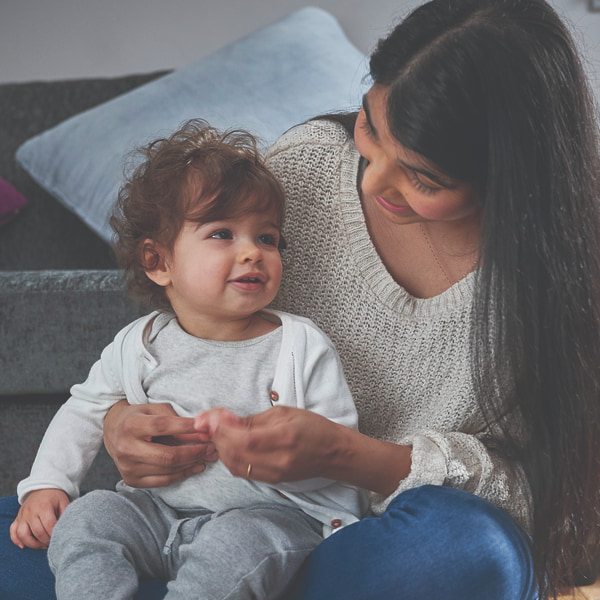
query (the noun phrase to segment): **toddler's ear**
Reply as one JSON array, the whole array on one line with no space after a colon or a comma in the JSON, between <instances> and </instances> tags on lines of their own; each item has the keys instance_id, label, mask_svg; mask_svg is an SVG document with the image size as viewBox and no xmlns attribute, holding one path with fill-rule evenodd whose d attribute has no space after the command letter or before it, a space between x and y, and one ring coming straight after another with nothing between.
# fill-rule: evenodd
<instances>
[{"instance_id":1,"label":"toddler's ear","mask_svg":"<svg viewBox=\"0 0 600 600\"><path fill-rule=\"evenodd\" d=\"M164 287L170 284L171 280L168 265L165 258L166 252L163 247L158 244L153 240L148 239L143 242L141 249L142 257L142 264L145 269L145 272L148 278L158 285Z\"/></svg>"}]
</instances>

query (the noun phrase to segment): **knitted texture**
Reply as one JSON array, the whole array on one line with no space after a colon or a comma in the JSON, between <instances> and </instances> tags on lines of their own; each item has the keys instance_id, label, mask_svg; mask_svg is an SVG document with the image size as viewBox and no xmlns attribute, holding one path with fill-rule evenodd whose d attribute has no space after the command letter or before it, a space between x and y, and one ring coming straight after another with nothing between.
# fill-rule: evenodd
<instances>
[{"instance_id":1,"label":"knitted texture","mask_svg":"<svg viewBox=\"0 0 600 600\"><path fill-rule=\"evenodd\" d=\"M284 279L274 307L311 318L329 335L339 351L359 415L359 429L364 433L378 439L412 446L412 471L389 498L372 494L372 509L379 515L399 492L424 484L447 485L470 491L507 510L522 525L527 523L526 497L505 460L484 446L485 423L474 394L470 373L469 334L474 278L471 274L440 295L426 299L415 298L395 282L380 259L369 236L357 188L359 156L352 139L341 125L328 121L313 121L290 130L268 151L268 163L285 188L288 203L284 233L289 248L283 253Z\"/></svg>"}]
</instances>

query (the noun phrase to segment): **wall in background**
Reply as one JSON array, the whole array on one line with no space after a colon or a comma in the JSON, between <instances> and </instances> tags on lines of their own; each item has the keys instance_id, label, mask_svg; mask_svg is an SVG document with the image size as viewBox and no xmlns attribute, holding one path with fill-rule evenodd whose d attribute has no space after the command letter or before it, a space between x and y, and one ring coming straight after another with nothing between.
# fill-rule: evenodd
<instances>
[{"instance_id":1,"label":"wall in background","mask_svg":"<svg viewBox=\"0 0 600 600\"><path fill-rule=\"evenodd\" d=\"M375 40L386 32L395 15L402 15L419 0L275 0L135 0L4 0L0 13L0 82L10 82L95 76L108 76L150 71L181 66L202 57L244 35L280 19L307 4L321 7L335 15L353 43L366 53Z\"/></svg>"},{"instance_id":2,"label":"wall in background","mask_svg":"<svg viewBox=\"0 0 600 600\"><path fill-rule=\"evenodd\" d=\"M392 23L418 4L419 0L288 0L151 0L5 0L0 10L0 83L119 75L179 67L199 58L252 31L271 23L308 4L319 6L329 11L338 19L352 42L365 53L369 52L378 38L388 31ZM600 73L600 13L587 12L587 0L550 0L582 33L582 41L592 64Z\"/></svg>"}]
</instances>

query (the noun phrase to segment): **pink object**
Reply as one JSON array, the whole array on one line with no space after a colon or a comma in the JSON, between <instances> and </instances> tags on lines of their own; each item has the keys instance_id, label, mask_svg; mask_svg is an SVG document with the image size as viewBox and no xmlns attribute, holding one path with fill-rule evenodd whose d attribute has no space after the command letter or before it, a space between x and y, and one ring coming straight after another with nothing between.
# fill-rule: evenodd
<instances>
[{"instance_id":1,"label":"pink object","mask_svg":"<svg viewBox=\"0 0 600 600\"><path fill-rule=\"evenodd\" d=\"M0 227L13 219L28 203L27 199L10 184L4 180L0 178Z\"/></svg>"}]
</instances>

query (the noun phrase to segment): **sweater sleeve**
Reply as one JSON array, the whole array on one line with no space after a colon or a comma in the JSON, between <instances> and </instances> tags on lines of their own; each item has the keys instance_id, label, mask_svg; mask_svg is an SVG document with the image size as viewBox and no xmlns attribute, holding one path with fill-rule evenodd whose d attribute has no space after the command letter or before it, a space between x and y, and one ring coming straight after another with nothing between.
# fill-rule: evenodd
<instances>
[{"instance_id":1,"label":"sweater sleeve","mask_svg":"<svg viewBox=\"0 0 600 600\"><path fill-rule=\"evenodd\" d=\"M52 420L42 440L29 476L18 484L17 493L21 504L29 492L41 489L62 489L72 500L79 496L81 483L99 450L103 440L103 422L106 414L111 406L126 397L121 370L123 366L122 360L124 339L132 326L128 326L118 334L114 341L104 349L100 359L93 365L85 382L72 386L70 398L60 408Z\"/></svg>"},{"instance_id":2,"label":"sweater sleeve","mask_svg":"<svg viewBox=\"0 0 600 600\"><path fill-rule=\"evenodd\" d=\"M443 433L423 430L404 438L399 444L412 446L412 463L410 475L401 481L394 493L386 497L376 494L371 495L372 508L376 514L381 514L396 496L406 490L424 485L440 485L458 488L475 494L493 503L507 512L526 530L529 526L528 494L523 478L515 467L499 452L485 444L486 434L474 435L458 432Z\"/></svg>"}]
</instances>

